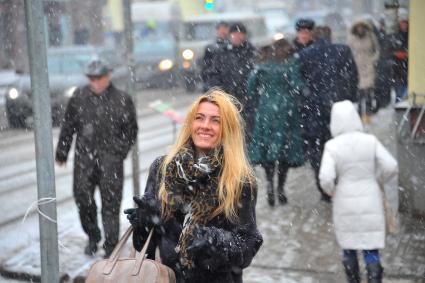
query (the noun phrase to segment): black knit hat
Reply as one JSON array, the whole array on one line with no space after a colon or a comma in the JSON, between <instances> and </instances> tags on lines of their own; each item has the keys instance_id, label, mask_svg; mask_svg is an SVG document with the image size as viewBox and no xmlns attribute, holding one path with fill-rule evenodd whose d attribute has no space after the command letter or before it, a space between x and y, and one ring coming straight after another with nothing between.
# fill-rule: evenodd
<instances>
[{"instance_id":1,"label":"black knit hat","mask_svg":"<svg viewBox=\"0 0 425 283\"><path fill-rule=\"evenodd\" d=\"M315 26L315 22L311 19L305 18L301 18L297 20L295 26L296 30L299 31L299 30L304 29L313 30Z\"/></svg>"},{"instance_id":2,"label":"black knit hat","mask_svg":"<svg viewBox=\"0 0 425 283\"><path fill-rule=\"evenodd\" d=\"M238 32L240 32L246 34L247 32L246 28L242 23L238 22L239 23L233 23L230 27L229 29L229 33Z\"/></svg>"}]
</instances>

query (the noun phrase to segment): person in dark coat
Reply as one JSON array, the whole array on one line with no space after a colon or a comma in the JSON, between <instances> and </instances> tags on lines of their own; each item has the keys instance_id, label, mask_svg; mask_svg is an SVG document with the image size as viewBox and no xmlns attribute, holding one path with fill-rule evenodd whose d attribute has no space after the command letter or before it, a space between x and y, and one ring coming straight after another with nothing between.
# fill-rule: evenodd
<instances>
[{"instance_id":1,"label":"person in dark coat","mask_svg":"<svg viewBox=\"0 0 425 283\"><path fill-rule=\"evenodd\" d=\"M385 18L381 18L379 22L379 28L374 27L374 31L379 43L381 52L377 63L376 70L375 94L377 100L377 104L376 111L380 108L386 107L391 101L392 71L392 61L390 49L389 39L389 35L386 33Z\"/></svg>"},{"instance_id":2,"label":"person in dark coat","mask_svg":"<svg viewBox=\"0 0 425 283\"><path fill-rule=\"evenodd\" d=\"M315 26L315 22L311 19L305 18L301 18L296 21L295 27L296 31L296 37L293 41L294 49L295 47L295 52L299 52L301 51L312 44L313 44L313 39L312 32Z\"/></svg>"},{"instance_id":3,"label":"person in dark coat","mask_svg":"<svg viewBox=\"0 0 425 283\"><path fill-rule=\"evenodd\" d=\"M393 61L393 75L394 87L396 94L396 102L403 100L407 95L407 84L408 80L407 76L408 72L408 20L402 19L399 23L399 31L391 36L390 42L391 46L391 53Z\"/></svg>"},{"instance_id":4,"label":"person in dark coat","mask_svg":"<svg viewBox=\"0 0 425 283\"><path fill-rule=\"evenodd\" d=\"M176 144L167 156L158 158L151 165L144 196L134 198L138 207L124 210L134 229L133 246L140 251L150 231L154 227L153 239L148 249L148 258L154 258L158 246L162 263L173 269L179 283L223 283L242 282L242 270L249 265L262 244L262 237L257 228L255 210L257 195L257 187L253 171L245 155L242 120L234 99L223 91L214 89L197 98L190 108Z\"/></svg>"},{"instance_id":5,"label":"person in dark coat","mask_svg":"<svg viewBox=\"0 0 425 283\"><path fill-rule=\"evenodd\" d=\"M211 71L211 67L214 60L214 57L219 50L226 48L229 43L228 37L229 35L229 24L221 20L216 26L216 38L215 42L207 45L205 49L202 64L201 77L204 83L203 87L204 91L209 90L210 86L208 85L209 79L209 75Z\"/></svg>"},{"instance_id":6,"label":"person in dark coat","mask_svg":"<svg viewBox=\"0 0 425 283\"><path fill-rule=\"evenodd\" d=\"M236 23L231 25L229 30L230 36L230 44L224 48L220 49L214 58L208 80L206 84L210 87L218 87L237 98L241 103L243 107L242 112L242 116L245 122L247 139L249 142L251 131L251 126L253 118L251 114L256 101L252 101L248 95L247 80L249 74L253 68L256 55L256 49L247 39L247 31L245 26L241 23Z\"/></svg>"},{"instance_id":7,"label":"person in dark coat","mask_svg":"<svg viewBox=\"0 0 425 283\"><path fill-rule=\"evenodd\" d=\"M257 103L253 128L253 136L248 148L251 162L255 164L259 164L264 168L267 179L267 191L268 201L271 206L275 205L274 173L277 166L278 183L277 190L279 203L285 204L287 200L284 189L287 173L290 167L302 165L304 161L301 131L300 115L298 110L300 91L304 88L304 84L300 76L298 62L291 56L294 51L290 43L283 39L274 42L272 46L266 46L261 49L259 62L249 77L248 82L249 96L256 96Z\"/></svg>"},{"instance_id":8,"label":"person in dark coat","mask_svg":"<svg viewBox=\"0 0 425 283\"><path fill-rule=\"evenodd\" d=\"M331 44L331 31L329 27L323 26L318 26L313 32L314 44L302 51L298 54L301 74L306 82L307 88L302 91L303 99L303 106L301 110L303 119L303 137L305 145L305 155L314 169L317 186L322 196L322 200L326 201L330 200L328 195L324 194L319 182L318 177L321 159L325 142L331 137L329 128L331 107L334 102L350 99L352 101L356 99L358 80L357 68L354 61L353 56L349 47L342 44Z\"/></svg>"},{"instance_id":9,"label":"person in dark coat","mask_svg":"<svg viewBox=\"0 0 425 283\"><path fill-rule=\"evenodd\" d=\"M95 187L99 186L102 202L102 216L105 239L104 245L105 257L109 257L119 238L119 213L122 196L124 174L123 169L123 162L132 146L136 140L138 129L134 105L130 96L115 88L110 81L110 70L105 62L98 60L94 60L87 66L86 73L89 79L89 85L75 91L67 106L56 150L56 162L61 166L65 165L72 142L74 134L76 135L73 192L78 209L83 230L89 237L88 244L85 248L85 253L89 255L96 253L98 243L101 239L101 232L98 226L96 203L94 197Z\"/></svg>"}]
</instances>

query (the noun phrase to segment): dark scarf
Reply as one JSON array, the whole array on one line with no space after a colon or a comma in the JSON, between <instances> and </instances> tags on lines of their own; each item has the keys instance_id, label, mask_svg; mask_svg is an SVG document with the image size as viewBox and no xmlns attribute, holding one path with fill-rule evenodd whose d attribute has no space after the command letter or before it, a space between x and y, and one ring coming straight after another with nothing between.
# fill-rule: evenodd
<instances>
[{"instance_id":1,"label":"dark scarf","mask_svg":"<svg viewBox=\"0 0 425 283\"><path fill-rule=\"evenodd\" d=\"M218 196L218 190L219 176L221 171L223 154L220 146L206 155L197 158L193 144L190 142L181 149L167 166L164 180L165 188L167 195L167 208L171 214L176 211L181 211L185 216L183 227L176 250L180 255L180 262L182 266L189 269L193 268L193 261L185 250L194 238L194 232L197 227L205 225L210 219L213 212L219 205Z\"/></svg>"}]
</instances>

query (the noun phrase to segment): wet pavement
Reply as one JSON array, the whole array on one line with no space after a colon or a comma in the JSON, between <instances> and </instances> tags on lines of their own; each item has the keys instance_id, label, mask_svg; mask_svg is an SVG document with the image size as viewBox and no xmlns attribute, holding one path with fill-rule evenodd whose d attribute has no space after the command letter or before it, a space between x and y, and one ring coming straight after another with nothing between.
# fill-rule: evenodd
<instances>
[{"instance_id":1,"label":"wet pavement","mask_svg":"<svg viewBox=\"0 0 425 283\"><path fill-rule=\"evenodd\" d=\"M277 203L275 207L270 207L266 199L265 188L261 185L264 181L264 174L262 168L256 168L260 184L257 208L257 222L265 242L251 264L244 272L244 283L277 282L290 283L294 282L301 283L319 282L333 283L346 282L340 261L341 251L335 239L331 215L332 210L331 205L320 201L319 193L316 188L312 168L308 165L290 170L285 188L289 203L283 206ZM387 246L381 253L385 272L384 283L425 283L425 225L417 219L401 213L401 226L398 233L387 237ZM83 249L87 239L81 229L74 203L70 202L58 208L58 219L60 263L61 277L72 282L82 282L89 266L104 255L101 249L94 258L83 255ZM16 248L1 256L1 275L17 276L28 281L37 279L40 273L37 217L35 215L26 219L26 225L7 226L3 231L12 245L14 233L20 233L19 239L15 239ZM372 118L372 123L366 127L367 131L374 133L394 153L395 148L392 121L393 110L389 108L381 111ZM132 192L130 181L126 181L122 209L132 206L131 200ZM128 223L122 213L122 231L126 228ZM2 277L0 282L16 282ZM146 182L146 174L142 174L142 183ZM366 282L362 263L363 281Z\"/></svg>"}]
</instances>

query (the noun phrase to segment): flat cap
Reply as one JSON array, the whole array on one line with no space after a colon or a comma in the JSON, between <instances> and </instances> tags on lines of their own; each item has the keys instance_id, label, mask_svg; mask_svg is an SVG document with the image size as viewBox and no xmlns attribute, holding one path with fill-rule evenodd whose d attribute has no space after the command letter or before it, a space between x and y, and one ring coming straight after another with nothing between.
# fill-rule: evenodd
<instances>
[{"instance_id":1,"label":"flat cap","mask_svg":"<svg viewBox=\"0 0 425 283\"><path fill-rule=\"evenodd\" d=\"M315 22L311 19L305 18L301 18L297 20L295 26L296 30L299 31L299 30L304 29L313 30L315 26Z\"/></svg>"},{"instance_id":2,"label":"flat cap","mask_svg":"<svg viewBox=\"0 0 425 283\"><path fill-rule=\"evenodd\" d=\"M85 70L85 75L88 76L102 76L106 75L112 71L112 70L107 62L103 60L99 59L95 59L91 61L90 61L86 67Z\"/></svg>"}]
</instances>

